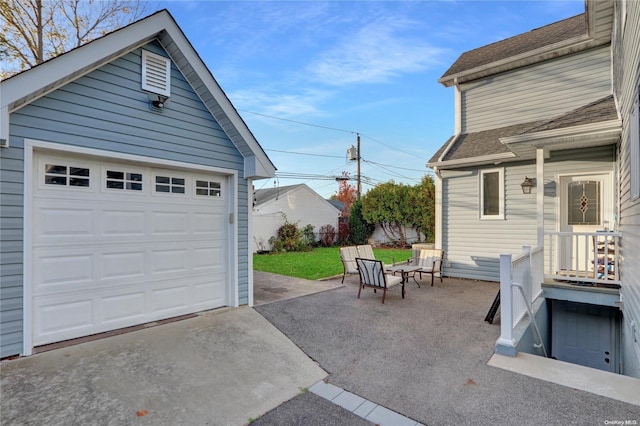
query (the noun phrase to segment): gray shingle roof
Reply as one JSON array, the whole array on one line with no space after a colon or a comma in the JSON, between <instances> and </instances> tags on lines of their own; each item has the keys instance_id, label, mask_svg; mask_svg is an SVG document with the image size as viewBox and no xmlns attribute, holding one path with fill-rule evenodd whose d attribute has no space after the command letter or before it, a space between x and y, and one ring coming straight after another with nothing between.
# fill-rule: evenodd
<instances>
[{"instance_id":1,"label":"gray shingle roof","mask_svg":"<svg viewBox=\"0 0 640 426\"><path fill-rule=\"evenodd\" d=\"M282 186L271 188L260 189L254 191L254 199L255 205L258 205L275 198L283 195L291 191L304 185L305 184L295 184L297 185Z\"/></svg>"},{"instance_id":2,"label":"gray shingle roof","mask_svg":"<svg viewBox=\"0 0 640 426\"><path fill-rule=\"evenodd\" d=\"M552 119L519 124L505 127L460 135L453 146L449 150L442 161L458 160L511 152L500 142L500 138L571 127L614 120L618 118L617 112L613 96L610 95ZM449 144L452 138L450 138L427 163L437 163L444 150Z\"/></svg>"},{"instance_id":3,"label":"gray shingle roof","mask_svg":"<svg viewBox=\"0 0 640 426\"><path fill-rule=\"evenodd\" d=\"M555 118L539 126L529 129L526 133L532 133L569 127L607 121L619 119L613 95L605 97L568 113Z\"/></svg>"},{"instance_id":4,"label":"gray shingle roof","mask_svg":"<svg viewBox=\"0 0 640 426\"><path fill-rule=\"evenodd\" d=\"M528 32L463 53L443 75L441 79L462 72L528 52L585 34L587 30L586 13L579 15L538 28Z\"/></svg>"}]
</instances>

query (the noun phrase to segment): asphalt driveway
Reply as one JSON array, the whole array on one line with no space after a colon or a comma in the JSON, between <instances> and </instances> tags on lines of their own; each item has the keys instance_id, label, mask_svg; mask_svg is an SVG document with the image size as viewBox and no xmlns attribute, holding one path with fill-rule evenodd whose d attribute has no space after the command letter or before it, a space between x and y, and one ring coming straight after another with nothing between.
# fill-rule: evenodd
<instances>
[{"instance_id":1,"label":"asphalt driveway","mask_svg":"<svg viewBox=\"0 0 640 426\"><path fill-rule=\"evenodd\" d=\"M345 280L345 286L306 296L260 305L256 309L329 373L328 382L406 416L420 423L430 425L531 425L552 424L601 425L620 420L640 423L640 406L630 404L529 377L487 365L500 331L498 323L491 325L482 321L498 289L498 284L479 281L446 279L444 283L418 288L412 283L408 285L406 299L401 299L399 289L391 290L383 306L380 295L366 290L358 300L356 280L352 277ZM314 399L299 396L259 419L255 425L300 424L290 411L308 414L305 423L310 421L308 413L313 412ZM314 424L330 424L328 410L313 416Z\"/></svg>"}]
</instances>

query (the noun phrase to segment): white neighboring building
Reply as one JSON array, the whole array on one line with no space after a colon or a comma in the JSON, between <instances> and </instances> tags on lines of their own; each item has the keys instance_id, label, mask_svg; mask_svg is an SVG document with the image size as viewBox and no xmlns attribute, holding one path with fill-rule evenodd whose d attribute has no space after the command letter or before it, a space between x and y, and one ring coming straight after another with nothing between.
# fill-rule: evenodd
<instances>
[{"instance_id":1,"label":"white neighboring building","mask_svg":"<svg viewBox=\"0 0 640 426\"><path fill-rule=\"evenodd\" d=\"M309 224L313 225L317 240L320 227L331 224L338 233L338 221L341 211L305 184L288 186L256 190L254 194L253 223L253 253L262 250L270 250L269 238L277 235L278 230L284 223L286 219L290 223L297 224L299 228L303 228Z\"/></svg>"}]
</instances>

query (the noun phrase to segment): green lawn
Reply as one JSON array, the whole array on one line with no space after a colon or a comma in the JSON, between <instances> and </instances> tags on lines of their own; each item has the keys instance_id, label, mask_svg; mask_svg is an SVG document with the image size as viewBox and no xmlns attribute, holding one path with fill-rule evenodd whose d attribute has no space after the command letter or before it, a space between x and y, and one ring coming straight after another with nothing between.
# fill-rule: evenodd
<instances>
[{"instance_id":1,"label":"green lawn","mask_svg":"<svg viewBox=\"0 0 640 426\"><path fill-rule=\"evenodd\" d=\"M338 246L328 248L317 248L308 252L293 252L253 255L254 270L274 273L284 275L308 279L316 279L325 278L341 274L343 273L343 267L340 259ZM394 261L399 262L405 261L411 257L412 253L411 249L378 249L374 248L374 253L377 259L382 261L386 264L390 264Z\"/></svg>"}]
</instances>

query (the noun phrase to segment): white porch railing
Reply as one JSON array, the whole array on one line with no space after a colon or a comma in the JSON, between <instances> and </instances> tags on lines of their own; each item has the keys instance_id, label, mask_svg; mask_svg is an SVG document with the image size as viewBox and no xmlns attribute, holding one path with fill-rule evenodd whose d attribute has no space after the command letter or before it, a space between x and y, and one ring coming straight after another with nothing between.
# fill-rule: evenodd
<instances>
[{"instance_id":1,"label":"white porch railing","mask_svg":"<svg viewBox=\"0 0 640 426\"><path fill-rule=\"evenodd\" d=\"M515 347L514 330L525 314L529 313L539 338L540 334L535 325L531 308L532 304L542 292L544 252L542 247L531 248L525 245L522 253L514 257L510 254L501 254L500 259L500 289L501 311L501 335L496 344L511 347Z\"/></svg>"},{"instance_id":2,"label":"white porch railing","mask_svg":"<svg viewBox=\"0 0 640 426\"><path fill-rule=\"evenodd\" d=\"M546 260L545 275L552 279L574 282L620 286L619 255L621 233L609 232L576 233L568 232L552 232L546 233L547 239L546 248L548 253Z\"/></svg>"}]
</instances>

